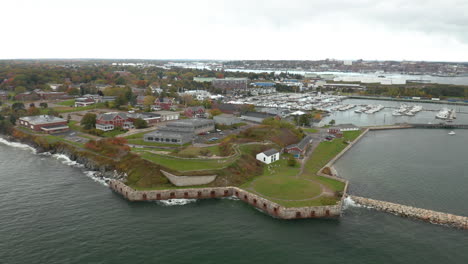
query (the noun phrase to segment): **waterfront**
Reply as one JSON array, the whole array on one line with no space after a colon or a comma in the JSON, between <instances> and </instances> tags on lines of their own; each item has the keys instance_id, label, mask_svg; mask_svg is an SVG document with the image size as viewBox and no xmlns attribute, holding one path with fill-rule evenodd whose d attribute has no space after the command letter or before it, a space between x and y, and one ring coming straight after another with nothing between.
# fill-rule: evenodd
<instances>
[{"instance_id":1,"label":"waterfront","mask_svg":"<svg viewBox=\"0 0 468 264\"><path fill-rule=\"evenodd\" d=\"M468 216L467 192L468 186L468 166L463 157L468 156L468 150L465 146L468 139L468 130L462 129L456 130L456 136L447 135L450 130L442 129L401 129L398 130L371 131L335 164L337 171L352 183L349 188L350 194L386 201L465 216Z\"/></svg>"},{"instance_id":2,"label":"waterfront","mask_svg":"<svg viewBox=\"0 0 468 264\"><path fill-rule=\"evenodd\" d=\"M468 76L458 76L444 77L428 75L414 75L394 73L369 73L349 72L345 72L327 71L323 72L311 71L289 70L275 70L267 69L263 70L245 69L225 69L226 71L235 72L253 72L251 73L273 72L276 74L284 73L304 75L307 73L314 73L320 75L332 75L336 76L337 81L342 79L351 78L349 77L360 79L379 79L379 76L385 76L385 78L393 80L406 80L421 81L430 81L430 83L446 84L461 85L468 85ZM352 81L356 81L355 79Z\"/></svg>"},{"instance_id":3,"label":"waterfront","mask_svg":"<svg viewBox=\"0 0 468 264\"><path fill-rule=\"evenodd\" d=\"M344 263L350 260L359 263L436 263L443 262L460 263L468 258L468 239L464 231L403 218L369 209L350 206L340 220L324 220L312 219L291 221L274 219L267 215L240 201L229 199L201 200L184 201L185 205L170 206L157 202L131 203L114 193L106 186L89 178L82 168L60 156L48 156L33 154L31 149L6 146L0 142L0 178L2 193L0 197L0 249L0 259L5 263L158 263L263 263L305 262Z\"/></svg>"},{"instance_id":4,"label":"waterfront","mask_svg":"<svg viewBox=\"0 0 468 264\"><path fill-rule=\"evenodd\" d=\"M333 112L322 120L321 125L325 125L333 119L339 124L351 123L360 126L367 126L390 125L398 123L431 123L436 124L444 121L435 118L435 116L440 109L445 107L454 109L458 112L460 111L464 113L457 113L457 118L452 122L455 124L468 124L468 106L451 105L427 103L412 103L393 101L373 100L351 99L347 99L342 102L344 104L354 104L359 105L366 104L378 105L380 104L386 107L381 111L374 114L355 113L353 109L346 111L337 111ZM392 116L392 112L403 103L409 105L420 105L423 107L423 111L419 112L414 116Z\"/></svg>"}]
</instances>

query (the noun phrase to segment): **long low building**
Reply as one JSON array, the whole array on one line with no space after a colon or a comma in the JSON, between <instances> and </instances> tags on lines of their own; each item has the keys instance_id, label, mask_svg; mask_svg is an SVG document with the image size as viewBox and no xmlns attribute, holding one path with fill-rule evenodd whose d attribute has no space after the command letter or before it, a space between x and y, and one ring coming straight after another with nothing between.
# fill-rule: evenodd
<instances>
[{"instance_id":1,"label":"long low building","mask_svg":"<svg viewBox=\"0 0 468 264\"><path fill-rule=\"evenodd\" d=\"M196 135L212 131L215 130L214 121L209 119L186 119L182 120L170 122L165 126L160 128L156 131L148 133L144 135L144 141L149 142L154 142L174 144L179 144L181 145L190 142L194 139Z\"/></svg>"},{"instance_id":2,"label":"long low building","mask_svg":"<svg viewBox=\"0 0 468 264\"><path fill-rule=\"evenodd\" d=\"M64 132L69 130L67 122L65 119L49 115L40 115L38 116L31 116L23 117L19 118L19 125L39 132L43 132L48 134Z\"/></svg>"},{"instance_id":3,"label":"long low building","mask_svg":"<svg viewBox=\"0 0 468 264\"><path fill-rule=\"evenodd\" d=\"M239 123L243 122L242 121L240 118L230 114L222 114L220 115L214 116L213 119L216 124L227 125L231 125Z\"/></svg>"}]
</instances>

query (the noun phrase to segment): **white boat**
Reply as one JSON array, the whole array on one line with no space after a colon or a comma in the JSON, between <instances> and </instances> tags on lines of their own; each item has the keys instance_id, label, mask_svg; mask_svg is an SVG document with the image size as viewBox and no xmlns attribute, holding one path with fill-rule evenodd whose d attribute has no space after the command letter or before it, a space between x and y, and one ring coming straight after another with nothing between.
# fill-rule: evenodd
<instances>
[{"instance_id":1,"label":"white boat","mask_svg":"<svg viewBox=\"0 0 468 264\"><path fill-rule=\"evenodd\" d=\"M452 131L447 134L449 135L453 135L457 134L453 131Z\"/></svg>"}]
</instances>

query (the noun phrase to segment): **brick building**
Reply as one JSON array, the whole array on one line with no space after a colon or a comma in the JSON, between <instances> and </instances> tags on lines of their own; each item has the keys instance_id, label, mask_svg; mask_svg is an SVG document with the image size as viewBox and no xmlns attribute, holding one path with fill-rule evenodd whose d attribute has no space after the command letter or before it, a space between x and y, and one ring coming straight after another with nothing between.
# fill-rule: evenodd
<instances>
[{"instance_id":1,"label":"brick building","mask_svg":"<svg viewBox=\"0 0 468 264\"><path fill-rule=\"evenodd\" d=\"M40 115L38 116L33 116L23 117L19 118L19 125L33 130L35 131L47 133L49 134L54 133L64 132L70 130L65 119L53 116L47 115Z\"/></svg>"},{"instance_id":2,"label":"brick building","mask_svg":"<svg viewBox=\"0 0 468 264\"><path fill-rule=\"evenodd\" d=\"M134 128L133 123L126 113L112 112L108 113L106 113L99 115L96 119L96 129L102 130L105 131L109 131L114 129L117 127L121 128L126 129Z\"/></svg>"}]
</instances>

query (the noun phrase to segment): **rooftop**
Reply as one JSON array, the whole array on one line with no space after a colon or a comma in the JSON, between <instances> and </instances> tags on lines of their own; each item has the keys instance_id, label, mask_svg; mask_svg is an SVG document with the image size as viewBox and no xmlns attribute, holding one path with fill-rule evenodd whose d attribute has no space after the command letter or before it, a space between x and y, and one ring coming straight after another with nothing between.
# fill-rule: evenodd
<instances>
[{"instance_id":1,"label":"rooftop","mask_svg":"<svg viewBox=\"0 0 468 264\"><path fill-rule=\"evenodd\" d=\"M21 117L20 120L23 120L28 122L31 124L36 125L45 124L62 122L66 122L66 120L65 119L49 115L41 115L37 116L33 116Z\"/></svg>"},{"instance_id":2,"label":"rooftop","mask_svg":"<svg viewBox=\"0 0 468 264\"><path fill-rule=\"evenodd\" d=\"M268 150L262 152L267 156L271 156L277 153L279 153L279 151L273 148L272 149L268 149Z\"/></svg>"}]
</instances>

